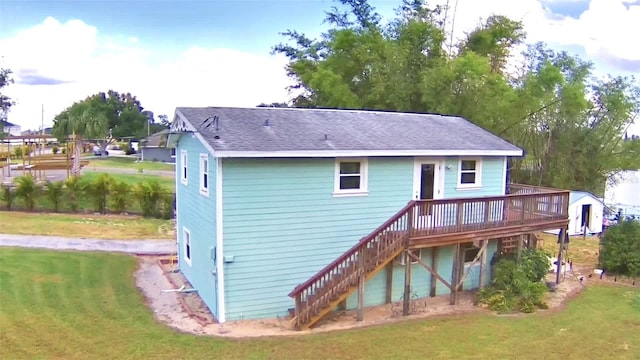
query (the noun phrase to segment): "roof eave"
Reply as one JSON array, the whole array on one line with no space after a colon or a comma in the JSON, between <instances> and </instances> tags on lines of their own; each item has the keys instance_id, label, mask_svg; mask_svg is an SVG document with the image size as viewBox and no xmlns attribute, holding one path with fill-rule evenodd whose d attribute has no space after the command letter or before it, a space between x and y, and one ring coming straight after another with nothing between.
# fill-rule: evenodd
<instances>
[{"instance_id":1,"label":"roof eave","mask_svg":"<svg viewBox=\"0 0 640 360\"><path fill-rule=\"evenodd\" d=\"M312 150L290 151L234 151L216 150L216 156L223 158L290 158L313 157L325 157L329 158L336 157L391 157L414 156L434 157L451 156L466 156L470 157L489 156L497 156L520 157L524 154L521 149L515 149L513 150Z\"/></svg>"}]
</instances>

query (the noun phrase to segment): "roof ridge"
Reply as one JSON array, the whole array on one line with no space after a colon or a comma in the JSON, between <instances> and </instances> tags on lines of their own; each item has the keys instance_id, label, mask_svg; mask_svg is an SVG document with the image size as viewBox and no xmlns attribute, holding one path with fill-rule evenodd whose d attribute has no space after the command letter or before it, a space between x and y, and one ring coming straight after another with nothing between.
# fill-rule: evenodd
<instances>
[{"instance_id":1,"label":"roof ridge","mask_svg":"<svg viewBox=\"0 0 640 360\"><path fill-rule=\"evenodd\" d=\"M462 116L453 114L445 114L433 112L413 112L409 111L387 110L362 109L340 108L308 108L286 107L264 107L222 106L209 106L207 107L177 107L177 109L197 109L201 110L210 109L231 109L254 110L261 110L265 109L269 111L294 111L339 112L364 113L385 114L392 114L401 116L406 115L437 116L464 119Z\"/></svg>"}]
</instances>

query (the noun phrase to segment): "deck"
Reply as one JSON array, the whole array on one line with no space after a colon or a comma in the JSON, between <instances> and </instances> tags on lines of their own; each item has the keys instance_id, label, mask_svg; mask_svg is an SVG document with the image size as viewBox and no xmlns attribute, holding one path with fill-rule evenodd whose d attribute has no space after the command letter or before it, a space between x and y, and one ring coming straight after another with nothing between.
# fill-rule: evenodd
<instances>
[{"instance_id":1,"label":"deck","mask_svg":"<svg viewBox=\"0 0 640 360\"><path fill-rule=\"evenodd\" d=\"M511 184L508 195L486 197L412 201L373 232L363 238L349 250L304 283L297 286L288 296L295 298L295 315L292 321L297 328L312 326L356 290L361 294L364 289L364 283L382 269L405 250L459 244L475 241L513 237L538 231L564 228L568 225L569 191ZM362 299L358 298L360 309Z\"/></svg>"}]
</instances>

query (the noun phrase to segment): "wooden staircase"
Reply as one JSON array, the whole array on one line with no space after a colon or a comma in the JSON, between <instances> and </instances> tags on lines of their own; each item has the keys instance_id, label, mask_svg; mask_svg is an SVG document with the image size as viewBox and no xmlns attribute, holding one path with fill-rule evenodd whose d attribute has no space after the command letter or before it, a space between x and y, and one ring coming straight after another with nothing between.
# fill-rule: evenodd
<instances>
[{"instance_id":1,"label":"wooden staircase","mask_svg":"<svg viewBox=\"0 0 640 360\"><path fill-rule=\"evenodd\" d=\"M297 286L288 296L295 298L295 315L291 321L296 329L304 329L312 326L333 310L344 300L356 290L360 281L366 282L393 260L408 246L411 212L414 202L410 203L373 232L359 241L356 245L304 283Z\"/></svg>"}]
</instances>

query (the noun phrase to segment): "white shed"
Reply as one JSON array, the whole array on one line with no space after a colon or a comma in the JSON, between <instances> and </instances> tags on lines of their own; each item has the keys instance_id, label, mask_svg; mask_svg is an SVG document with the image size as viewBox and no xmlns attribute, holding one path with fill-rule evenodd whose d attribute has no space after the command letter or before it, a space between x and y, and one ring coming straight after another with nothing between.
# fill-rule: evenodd
<instances>
[{"instance_id":1,"label":"white shed","mask_svg":"<svg viewBox=\"0 0 640 360\"><path fill-rule=\"evenodd\" d=\"M603 201L591 193L582 191L571 191L569 201L569 220L568 234L571 236L583 234L583 228L586 223L588 234L598 233L602 232L604 211L605 206ZM552 231L544 231L548 233L558 234L559 230Z\"/></svg>"}]
</instances>

